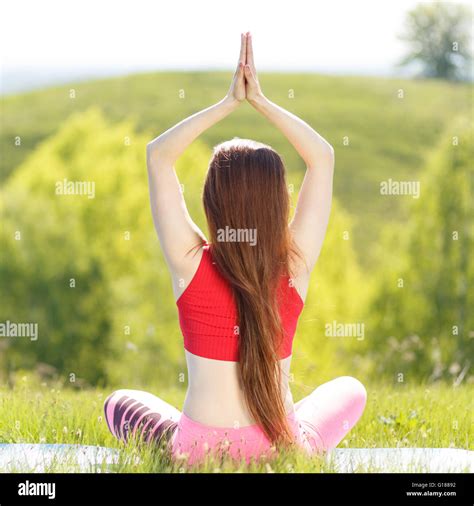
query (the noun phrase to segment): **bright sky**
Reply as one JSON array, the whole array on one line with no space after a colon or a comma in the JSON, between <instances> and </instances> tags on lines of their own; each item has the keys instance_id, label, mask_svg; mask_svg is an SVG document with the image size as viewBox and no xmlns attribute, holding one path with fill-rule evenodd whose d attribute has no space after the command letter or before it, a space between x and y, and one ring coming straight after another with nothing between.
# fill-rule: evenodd
<instances>
[{"instance_id":1,"label":"bright sky","mask_svg":"<svg viewBox=\"0 0 474 506\"><path fill-rule=\"evenodd\" d=\"M411 0L178 0L165 2L156 0L82 0L78 2L59 0L12 0L1 3L0 40L5 80L10 72L27 69L32 72L48 69L71 69L75 72L107 72L112 69L125 72L146 69L204 69L209 68L230 69L236 63L241 30L253 32L257 68L264 70L305 70L326 72L388 74L403 51L403 47L396 37L401 29L406 12L419 2Z\"/></svg>"}]
</instances>

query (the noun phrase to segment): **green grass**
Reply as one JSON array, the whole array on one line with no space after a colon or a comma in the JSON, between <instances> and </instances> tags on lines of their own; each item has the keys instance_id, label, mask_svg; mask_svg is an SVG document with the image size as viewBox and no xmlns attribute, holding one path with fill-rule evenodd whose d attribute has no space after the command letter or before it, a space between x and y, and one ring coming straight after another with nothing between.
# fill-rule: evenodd
<instances>
[{"instance_id":1,"label":"green grass","mask_svg":"<svg viewBox=\"0 0 474 506\"><path fill-rule=\"evenodd\" d=\"M367 246L379 240L380 228L386 220L403 221L406 217L405 200L381 198L379 191L380 181L390 179L414 180L420 173L427 157L443 135L457 135L449 130L452 119L470 110L472 86L433 80L407 80L346 76L323 76L312 74L264 74L260 75L263 88L269 98L308 121L332 143L336 151L335 195L345 208L356 217L356 243L361 256L367 263L372 249ZM231 74L224 72L163 72L76 83L2 98L2 128L0 134L0 148L3 154L0 164L0 181L4 180L41 141L57 131L71 114L95 106L100 107L110 121L133 120L137 131L154 137L188 115L222 98L228 88ZM247 104L232 115L203 134L202 139L210 146L234 136L255 138L273 145L283 156L289 169L302 177L303 163L282 135ZM16 136L21 137L21 146L14 145ZM69 98L73 88L76 99ZM399 98L399 90L403 90L403 98ZM347 135L349 144L343 141Z\"/></svg>"},{"instance_id":2,"label":"green grass","mask_svg":"<svg viewBox=\"0 0 474 506\"><path fill-rule=\"evenodd\" d=\"M14 389L0 389L0 443L48 443L96 445L123 449L121 461L115 467L115 471L144 473L155 472L333 472L332 466L322 458L309 458L298 452L285 453L270 462L264 461L249 465L212 461L198 468L187 468L185 461L173 464L160 448L141 448L131 443L125 447L111 436L103 418L102 405L109 392L97 389L78 391L38 383L30 377L24 377ZM473 436L472 414L473 408L472 387L466 386L454 388L443 384L428 386L399 385L368 385L368 403L362 418L339 446L352 448L409 447L445 447L473 449ZM173 390L157 394L176 406L181 406L185 391ZM60 471L64 469L64 464L55 464L48 471Z\"/></svg>"}]
</instances>

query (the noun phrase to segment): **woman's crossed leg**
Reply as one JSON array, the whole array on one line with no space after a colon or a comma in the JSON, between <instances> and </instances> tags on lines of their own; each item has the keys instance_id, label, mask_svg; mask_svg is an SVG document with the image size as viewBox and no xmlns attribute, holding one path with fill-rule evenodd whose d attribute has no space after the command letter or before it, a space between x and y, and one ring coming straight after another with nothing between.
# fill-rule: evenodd
<instances>
[{"instance_id":1,"label":"woman's crossed leg","mask_svg":"<svg viewBox=\"0 0 474 506\"><path fill-rule=\"evenodd\" d=\"M310 454L319 453L335 448L359 420L365 408L367 394L364 386L356 378L343 376L320 385L309 395L295 404L295 410L300 429L303 448ZM152 394L144 391L123 389L114 392L106 400L104 406L106 422L112 434L120 440L127 441L131 434L149 443L157 443L163 440L170 442L177 428L181 415L179 410Z\"/></svg>"},{"instance_id":2,"label":"woman's crossed leg","mask_svg":"<svg viewBox=\"0 0 474 506\"><path fill-rule=\"evenodd\" d=\"M342 376L323 384L318 387L309 395L295 404L296 416L299 422L304 447L310 454L323 452L336 447L339 443L354 426L362 415L366 404L367 395L366 390L361 382L351 376Z\"/></svg>"},{"instance_id":3,"label":"woman's crossed leg","mask_svg":"<svg viewBox=\"0 0 474 506\"><path fill-rule=\"evenodd\" d=\"M177 427L181 412L170 404L150 393L138 390L121 389L114 392L106 399L104 406L105 418L109 429L116 438L123 441L127 441L131 435L149 443L158 443L163 440L169 441Z\"/></svg>"}]
</instances>

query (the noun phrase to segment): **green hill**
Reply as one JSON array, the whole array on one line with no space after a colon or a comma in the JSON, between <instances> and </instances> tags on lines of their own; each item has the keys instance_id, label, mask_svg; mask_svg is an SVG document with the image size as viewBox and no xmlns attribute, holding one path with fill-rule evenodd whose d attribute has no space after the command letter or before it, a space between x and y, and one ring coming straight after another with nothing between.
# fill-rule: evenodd
<instances>
[{"instance_id":1,"label":"green hill","mask_svg":"<svg viewBox=\"0 0 474 506\"><path fill-rule=\"evenodd\" d=\"M260 79L264 91L270 99L304 118L332 143L336 151L336 169L335 194L342 206L351 213L355 220L354 245L365 264L370 257L371 246L378 240L381 229L386 222L399 222L406 218L404 200L412 197L394 198L380 195L379 183L386 180L411 180L418 178L428 156L453 118L470 109L472 86L465 84L453 84L437 81L412 81L364 77L324 76L309 74L262 74ZM109 121L132 120L135 130L149 136L155 136L184 117L220 99L229 87L230 72L167 72L146 74L73 84L2 98L2 110L0 180L4 181L35 147L41 141L57 131L71 114L95 106L101 109ZM302 177L303 163L279 132L246 104L230 117L204 134L201 139L210 146L233 136L254 138L272 145L282 154L295 181ZM37 170L48 170L47 166Z\"/></svg>"}]
</instances>

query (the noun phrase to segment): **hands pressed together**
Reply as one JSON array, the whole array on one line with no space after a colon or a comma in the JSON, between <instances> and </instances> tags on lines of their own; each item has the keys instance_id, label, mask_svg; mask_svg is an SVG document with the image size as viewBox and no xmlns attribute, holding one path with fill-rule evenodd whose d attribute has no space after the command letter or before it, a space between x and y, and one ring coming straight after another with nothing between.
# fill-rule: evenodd
<instances>
[{"instance_id":1,"label":"hands pressed together","mask_svg":"<svg viewBox=\"0 0 474 506\"><path fill-rule=\"evenodd\" d=\"M261 96L263 96L257 76L254 60L251 34L248 32L241 34L241 45L239 59L235 73L229 90L226 98L236 101L241 102L246 99L251 102Z\"/></svg>"}]
</instances>

